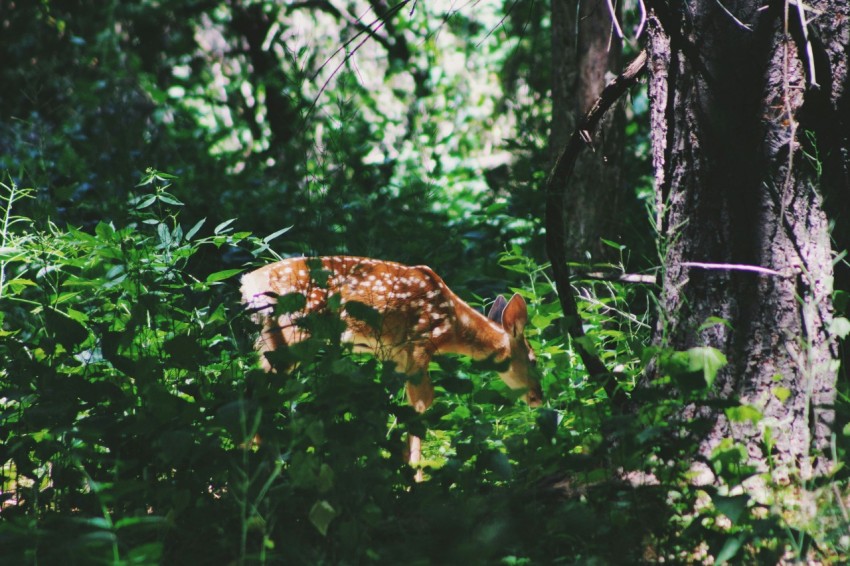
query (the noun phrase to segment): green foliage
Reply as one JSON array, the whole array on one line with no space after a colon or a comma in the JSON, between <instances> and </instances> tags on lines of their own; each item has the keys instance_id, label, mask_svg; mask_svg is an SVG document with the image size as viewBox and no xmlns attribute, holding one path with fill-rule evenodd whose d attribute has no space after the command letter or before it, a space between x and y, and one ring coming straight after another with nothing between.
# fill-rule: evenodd
<instances>
[{"instance_id":1,"label":"green foliage","mask_svg":"<svg viewBox=\"0 0 850 566\"><path fill-rule=\"evenodd\" d=\"M704 552L720 561L776 559L790 549L804 557L819 530L793 527L769 505L738 490L756 474L737 445L720 444L706 463L724 487L691 488L689 462L710 422L682 407L712 404L707 394L726 359L712 348L693 348L685 352L642 351L649 324L626 311L634 289L597 282L580 302L588 336L609 365L619 365L620 386L630 392L647 357L656 358L663 375L654 386L632 391L635 413L613 412L599 383L587 378L570 343L555 331L560 313L547 271L514 247L499 263L525 281L520 291L531 305L528 337L539 357L546 407L531 411L485 367L463 358L439 358L431 365L439 397L429 412L418 415L402 399L404 377L374 359L353 357L341 340L340 304L301 319L311 338L268 355L277 372L268 374L257 369L249 338L256 331L238 303L234 282L241 269L212 269L202 260L215 250L240 249L246 256L268 253L269 240L234 231L230 220L207 229L203 220L184 229L171 175L149 169L130 198L130 224L101 223L89 231L46 224L42 230L9 209L26 192L7 185L5 216L19 223L4 240L3 359L0 375L3 518L0 535L5 557L24 563L71 560L90 563L290 562L303 564L378 561L549 563L563 559L605 563L635 560L651 548L657 555L683 561ZM416 483L403 455L407 432L424 437L424 483ZM731 422L758 424L760 413L730 400L726 409ZM378 326L378 314L365 304L345 304L350 316ZM278 313L295 312L304 306L303 295L287 295L278 300ZM327 274L316 268L310 274L316 285L327 285Z\"/></svg>"}]
</instances>

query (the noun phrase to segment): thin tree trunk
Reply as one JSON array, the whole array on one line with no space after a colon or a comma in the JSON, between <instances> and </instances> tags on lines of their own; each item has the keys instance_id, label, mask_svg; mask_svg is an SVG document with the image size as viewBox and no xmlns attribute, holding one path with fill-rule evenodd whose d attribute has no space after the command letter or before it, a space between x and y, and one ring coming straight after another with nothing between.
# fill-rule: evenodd
<instances>
[{"instance_id":1,"label":"thin tree trunk","mask_svg":"<svg viewBox=\"0 0 850 566\"><path fill-rule=\"evenodd\" d=\"M576 25L576 3L569 0L552 0L551 6L552 22L552 43L551 47L552 65L552 118L549 138L550 158L551 165L554 165L559 153L566 143L572 131L575 120L574 108L576 67L576 49L575 45Z\"/></svg>"},{"instance_id":2,"label":"thin tree trunk","mask_svg":"<svg viewBox=\"0 0 850 566\"><path fill-rule=\"evenodd\" d=\"M820 192L818 165L812 161L811 135L819 125L809 122L812 108L834 114L845 91L846 54L839 41L823 47L824 78L833 77L829 84L814 88L801 24L794 8L787 19L781 2L762 10L763 2L718 3L713 0L697 0L684 4L650 1L649 27L651 128L658 204L657 218L665 246L661 315L655 342L675 350L707 345L721 350L730 361L714 383L714 395L754 406L765 416L759 423L731 422L721 410L708 415L715 425L701 447L706 456L726 437L745 445L751 461L766 470L769 463L779 476L812 475L812 455L825 458L832 423L838 349L831 334L833 273L829 229ZM773 271L759 273L727 266L714 268L696 267L688 262L759 266ZM822 2L816 7L827 12L806 29L823 20L837 21L835 2ZM842 28L831 31L832 36L847 38L846 17ZM712 316L727 322L705 324ZM823 458L814 467L826 467Z\"/></svg>"},{"instance_id":3,"label":"thin tree trunk","mask_svg":"<svg viewBox=\"0 0 850 566\"><path fill-rule=\"evenodd\" d=\"M605 86L609 72L619 72L621 65L621 41L613 32L612 19L606 0L590 0L578 3L562 0L552 0L553 114L550 142L553 162L572 131L576 116L580 116L589 110ZM577 162L570 185L564 193L564 209L566 214L565 245L568 259L584 261L588 252L593 260L605 259L610 249L602 244L601 238L616 239L620 238L622 191L621 169L623 156L624 111L621 104L605 116L597 132L590 133L594 140L593 151L582 153Z\"/></svg>"},{"instance_id":4,"label":"thin tree trunk","mask_svg":"<svg viewBox=\"0 0 850 566\"><path fill-rule=\"evenodd\" d=\"M594 136L593 151L583 152L577 161L571 188L566 197L570 229L567 243L568 257L580 261L586 260L588 253L592 261L618 261L617 252L603 243L602 238L620 242L622 236L624 192L622 176L625 118L624 104L621 100L606 114ZM575 109L577 115L582 116L596 101L612 74L618 73L622 65L622 40L615 34L612 17L606 0L589 0L580 2L578 33L578 52Z\"/></svg>"}]
</instances>

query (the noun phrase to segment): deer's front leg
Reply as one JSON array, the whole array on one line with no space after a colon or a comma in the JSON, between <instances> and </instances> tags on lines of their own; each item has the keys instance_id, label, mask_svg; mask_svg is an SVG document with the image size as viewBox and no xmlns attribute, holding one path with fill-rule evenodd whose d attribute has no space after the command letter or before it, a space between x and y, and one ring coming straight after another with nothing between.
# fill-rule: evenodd
<instances>
[{"instance_id":1,"label":"deer's front leg","mask_svg":"<svg viewBox=\"0 0 850 566\"><path fill-rule=\"evenodd\" d=\"M417 382L411 381L407 381L406 386L406 390L409 402L414 409L421 414L432 404L434 397L434 389L429 375L426 370L421 376ZM408 462L413 467L417 467L421 459L421 438L408 432ZM416 481L423 481L422 470L417 470L416 477Z\"/></svg>"},{"instance_id":2,"label":"deer's front leg","mask_svg":"<svg viewBox=\"0 0 850 566\"><path fill-rule=\"evenodd\" d=\"M433 402L434 396L434 389L429 375L427 371L417 376L413 376L406 383L406 390L409 403L419 414L423 413L430 407Z\"/></svg>"}]
</instances>

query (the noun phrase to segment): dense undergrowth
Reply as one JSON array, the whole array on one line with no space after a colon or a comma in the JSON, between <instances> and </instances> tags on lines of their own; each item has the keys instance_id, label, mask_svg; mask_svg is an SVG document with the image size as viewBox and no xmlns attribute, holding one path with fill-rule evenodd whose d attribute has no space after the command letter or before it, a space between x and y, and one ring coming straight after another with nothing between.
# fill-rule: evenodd
<instances>
[{"instance_id":1,"label":"dense undergrowth","mask_svg":"<svg viewBox=\"0 0 850 566\"><path fill-rule=\"evenodd\" d=\"M131 200L132 220L122 227L104 221L90 230L37 224L13 211L28 191L3 184L3 238L0 259L0 463L2 470L0 545L4 562L24 564L483 563L526 564L725 560L744 562L814 557L838 562L846 555L848 518L837 495L844 492L843 469L805 493L775 484L759 502L740 487L753 473L736 445L722 445L707 463L716 476L715 488L691 486L688 465L696 446L690 435L705 423L681 413L687 402L701 402L723 357L713 351L666 352L647 349L652 293L609 283L582 283L582 307L589 335L607 364L620 370L621 387L631 393L631 411L613 411L601 385L590 380L558 330L559 309L545 270L513 248L500 261L532 306L529 334L543 369L544 408L529 409L488 371L462 358L440 358L432 367L439 397L433 408L420 417L403 402L403 377L369 357L354 357L339 340L340 322L333 312L307 319L313 338L278 355L301 362L297 370L267 374L259 369L251 346L255 328L239 303L236 280L243 267L207 272L203 258L238 250L255 264L274 258L270 245L278 233L264 239L225 224L181 226L168 175L150 171ZM426 482L417 483L402 455L406 432L425 435ZM650 359L681 393L672 397L664 387L633 388ZM735 418L759 420L755 410L730 403L726 411ZM837 437L834 458L840 463L847 441ZM643 314L631 310L643 301Z\"/></svg>"}]
</instances>

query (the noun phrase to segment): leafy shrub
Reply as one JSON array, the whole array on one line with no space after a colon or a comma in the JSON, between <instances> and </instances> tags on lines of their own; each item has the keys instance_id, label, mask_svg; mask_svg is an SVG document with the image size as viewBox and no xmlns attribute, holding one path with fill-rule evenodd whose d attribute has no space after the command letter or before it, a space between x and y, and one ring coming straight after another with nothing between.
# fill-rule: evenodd
<instances>
[{"instance_id":1,"label":"leafy shrub","mask_svg":"<svg viewBox=\"0 0 850 566\"><path fill-rule=\"evenodd\" d=\"M619 386L630 392L634 411L615 412L599 384L587 376L571 346L555 329L561 314L547 271L514 248L502 256L501 265L526 281L522 292L531 306L528 334L543 370L546 407L531 411L487 369L464 358L436 358L430 367L439 393L432 409L419 416L403 402L403 377L371 357L353 356L340 339L341 324L334 311L307 316L312 338L271 355L279 371L267 374L258 369L250 338L257 331L240 305L233 281L242 268L223 268L222 257L268 257L270 241L284 230L262 239L232 229L230 220L208 230L202 221L184 230L177 213L182 203L170 191L171 175L149 170L130 203L132 221L124 227L102 222L89 231L34 223L11 210L31 193L3 184L0 271L0 465L0 544L4 559L17 563L375 563L608 563L698 559L775 561L786 555L806 556L817 539L839 555L844 520L834 502L825 504L828 525L806 525L776 499L759 502L741 489L752 473L737 447L724 445L704 460L719 482L699 489L690 484L690 464L702 426L699 413L682 410L703 405L723 357L704 347L679 353L645 348L648 323L628 310L637 291L605 283L587 283L579 304L589 336L609 366L619 366ZM423 436L426 481L417 484L403 454L407 432ZM650 359L661 369L654 386L631 390ZM728 400L730 418L759 419L753 410Z\"/></svg>"}]
</instances>

